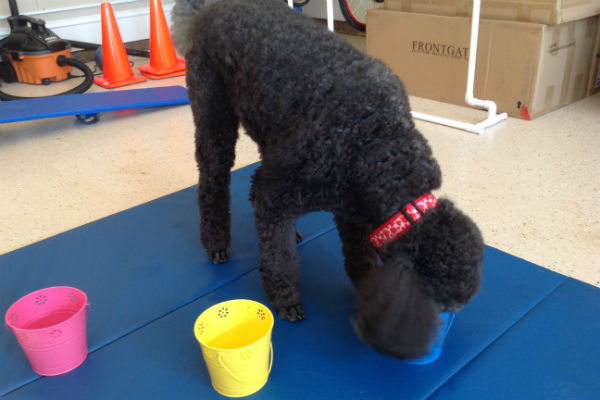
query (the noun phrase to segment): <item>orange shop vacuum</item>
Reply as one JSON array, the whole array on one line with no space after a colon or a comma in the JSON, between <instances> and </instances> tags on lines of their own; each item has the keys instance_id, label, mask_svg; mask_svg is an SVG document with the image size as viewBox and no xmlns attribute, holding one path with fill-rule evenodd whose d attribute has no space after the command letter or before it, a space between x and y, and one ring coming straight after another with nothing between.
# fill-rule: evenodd
<instances>
[{"instance_id":1,"label":"orange shop vacuum","mask_svg":"<svg viewBox=\"0 0 600 400\"><path fill-rule=\"evenodd\" d=\"M0 79L8 83L17 82L48 85L52 82L62 81L71 77L72 68L75 67L84 73L85 79L76 87L58 95L81 93L89 89L93 82L93 73L85 64L71 57L71 44L67 41L59 38L56 34L46 27L43 20L26 16L19 15L15 0L9 0L11 15L8 19L10 27L10 34L0 41ZM0 91L0 100L15 100L26 98L10 95Z\"/></svg>"}]
</instances>

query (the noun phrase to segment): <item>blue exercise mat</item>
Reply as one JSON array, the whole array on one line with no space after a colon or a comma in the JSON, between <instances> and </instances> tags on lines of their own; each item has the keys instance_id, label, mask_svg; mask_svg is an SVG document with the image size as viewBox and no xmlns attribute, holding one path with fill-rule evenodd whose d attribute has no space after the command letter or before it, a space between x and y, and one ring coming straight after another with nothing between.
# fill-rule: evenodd
<instances>
[{"instance_id":1,"label":"blue exercise mat","mask_svg":"<svg viewBox=\"0 0 600 400\"><path fill-rule=\"evenodd\" d=\"M181 86L168 86L161 87L138 89L109 91L105 92L77 94L0 102L0 123L8 123L29 120L78 115L94 115L102 112L183 104L189 103L187 89Z\"/></svg>"},{"instance_id":2,"label":"blue exercise mat","mask_svg":"<svg viewBox=\"0 0 600 400\"><path fill-rule=\"evenodd\" d=\"M212 266L199 244L194 189L189 189L140 206L0 257L0 305L3 310L24 293L55 283L80 287L87 292L92 308L87 327L91 353L79 368L62 376L40 378L33 374L15 339L10 334L0 335L0 392L8 399L53 398L103 399L110 398L222 398L212 388L193 329L195 318L205 309L218 302L235 298L249 298L267 304L257 267L258 258L252 211L246 199L253 167L234 172L232 181L233 239L230 263ZM302 265L303 304L308 318L295 324L276 319L273 333L274 363L268 384L251 398L264 399L321 399L344 398L386 399L455 398L592 398L600 389L600 358L598 352L600 290L487 246L485 254L482 289L465 309L457 314L440 358L431 364L415 366L376 353L357 339L350 324L355 293L344 271L341 245L329 214L319 213L303 217L299 227L306 239L299 248Z\"/></svg>"},{"instance_id":3,"label":"blue exercise mat","mask_svg":"<svg viewBox=\"0 0 600 400\"><path fill-rule=\"evenodd\" d=\"M500 337L528 321L522 317L544 307L547 299L565 283L574 281L535 266L492 248L487 248L484 275L491 277L504 276L501 280L486 280L481 292L465 310L458 314L440 359L430 365L414 366L380 355L361 343L353 333L350 323L354 293L341 264L340 244L336 232L329 232L299 249L303 265L302 287L307 318L299 323L276 320L273 332L274 362L269 381L264 388L250 398L260 399L324 399L341 398L388 399L392 398L413 399L427 398L464 369L468 368ZM222 397L213 391L200 349L193 335L193 323L201 312L215 303L235 298L247 298L266 303L259 273L255 270L92 354L84 364L73 372L57 377L41 379L8 395L6 399L26 399L44 396L55 398L68 394L74 398L98 399L115 398L188 398L217 399ZM521 383L529 389L521 398L554 398L534 380ZM600 333L597 329L586 332L579 340L590 341ZM495 365L490 365L486 373L500 381ZM487 398L476 396L461 396L462 385L457 387L457 398ZM580 398L577 391L565 392L574 395L563 398ZM570 388L570 381L561 381L562 387ZM598 367L598 361L592 361L590 368ZM497 397L501 397L502 388L497 388ZM513 355L508 349L506 357ZM487 381L479 382L483 387Z\"/></svg>"},{"instance_id":4,"label":"blue exercise mat","mask_svg":"<svg viewBox=\"0 0 600 400\"><path fill-rule=\"evenodd\" d=\"M600 290L593 286L568 278L535 308L438 390L432 398L437 399L577 399L599 399L600 390Z\"/></svg>"},{"instance_id":5,"label":"blue exercise mat","mask_svg":"<svg viewBox=\"0 0 600 400\"><path fill-rule=\"evenodd\" d=\"M226 264L215 267L208 259L199 239L199 217L194 188L190 188L108 217L12 252L0 256L0 309L2 316L13 302L27 293L49 286L74 286L87 293L91 309L88 325L88 347L93 351L114 341L248 272L258 267L258 244L255 233L253 211L249 202L250 177L256 166L251 166L235 172L232 178L232 186L236 189L232 194L232 245L229 251L231 260ZM5 331L0 336L0 396L39 377L31 369L14 336ZM305 235L301 245L334 228L332 217L325 213L316 213L299 220L298 229Z\"/></svg>"}]
</instances>

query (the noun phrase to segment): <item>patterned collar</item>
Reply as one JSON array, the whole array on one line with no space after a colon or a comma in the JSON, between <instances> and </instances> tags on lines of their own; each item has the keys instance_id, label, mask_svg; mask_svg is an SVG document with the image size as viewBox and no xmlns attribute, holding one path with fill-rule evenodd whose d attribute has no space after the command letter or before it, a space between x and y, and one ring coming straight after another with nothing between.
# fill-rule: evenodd
<instances>
[{"instance_id":1,"label":"patterned collar","mask_svg":"<svg viewBox=\"0 0 600 400\"><path fill-rule=\"evenodd\" d=\"M368 236L375 248L379 248L385 243L393 241L405 233L414 225L420 221L427 212L433 208L437 208L438 203L436 198L432 193L427 193L405 205L402 209Z\"/></svg>"}]
</instances>

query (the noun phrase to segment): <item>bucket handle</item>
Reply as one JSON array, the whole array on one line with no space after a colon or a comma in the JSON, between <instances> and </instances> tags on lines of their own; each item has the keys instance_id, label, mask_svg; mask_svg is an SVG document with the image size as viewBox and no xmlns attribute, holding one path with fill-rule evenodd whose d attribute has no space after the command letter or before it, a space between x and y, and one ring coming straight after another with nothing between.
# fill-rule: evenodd
<instances>
[{"instance_id":1,"label":"bucket handle","mask_svg":"<svg viewBox=\"0 0 600 400\"><path fill-rule=\"evenodd\" d=\"M270 346L270 362L268 370L264 376L258 379L254 380L247 380L243 379L238 376L231 370L227 367L222 359L220 353L218 356L218 360L221 365L232 377L240 382L245 383L252 383L261 381L268 377L271 371L273 363L273 345L271 341Z\"/></svg>"}]
</instances>

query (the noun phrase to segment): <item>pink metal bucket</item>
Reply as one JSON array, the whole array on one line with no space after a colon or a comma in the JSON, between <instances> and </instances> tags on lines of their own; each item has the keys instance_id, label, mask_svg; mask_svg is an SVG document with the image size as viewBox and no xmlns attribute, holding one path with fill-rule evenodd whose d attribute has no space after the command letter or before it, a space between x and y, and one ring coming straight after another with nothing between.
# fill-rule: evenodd
<instances>
[{"instance_id":1,"label":"pink metal bucket","mask_svg":"<svg viewBox=\"0 0 600 400\"><path fill-rule=\"evenodd\" d=\"M8 328L14 334L27 357L35 373L47 376L59 375L75 369L86 359L88 353L87 348L86 321L88 307L87 300L87 295L81 290L71 287L50 287L33 292L21 298L12 305L5 314L5 321Z\"/></svg>"}]
</instances>

